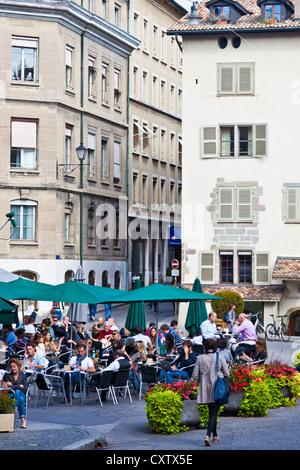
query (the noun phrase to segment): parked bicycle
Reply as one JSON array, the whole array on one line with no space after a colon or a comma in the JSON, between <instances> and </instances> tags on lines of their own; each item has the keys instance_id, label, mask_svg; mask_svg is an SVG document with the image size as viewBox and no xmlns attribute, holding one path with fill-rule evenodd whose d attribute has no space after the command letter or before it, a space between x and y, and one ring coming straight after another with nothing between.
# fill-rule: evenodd
<instances>
[{"instance_id":1,"label":"parked bicycle","mask_svg":"<svg viewBox=\"0 0 300 470\"><path fill-rule=\"evenodd\" d=\"M259 315L263 312L259 312L255 313L252 313L250 314L252 323L253 323L258 337L265 338L266 334L266 331L259 319Z\"/></svg>"},{"instance_id":2,"label":"parked bicycle","mask_svg":"<svg viewBox=\"0 0 300 470\"><path fill-rule=\"evenodd\" d=\"M281 318L280 323L278 326L276 324L275 315L271 315L273 318L273 323L266 326L266 338L271 341L275 341L276 337L281 338L284 342L288 342L290 339L290 331L288 326L284 323L283 318L288 316L286 315L280 315L277 317Z\"/></svg>"}]
</instances>

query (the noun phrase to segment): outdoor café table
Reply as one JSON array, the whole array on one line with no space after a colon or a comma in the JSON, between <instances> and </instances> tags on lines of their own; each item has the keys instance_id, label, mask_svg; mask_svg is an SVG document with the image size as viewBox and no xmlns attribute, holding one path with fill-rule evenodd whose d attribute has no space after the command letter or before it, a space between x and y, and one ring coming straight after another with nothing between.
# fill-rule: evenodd
<instances>
[{"instance_id":1,"label":"outdoor caf\u00e9 table","mask_svg":"<svg viewBox=\"0 0 300 470\"><path fill-rule=\"evenodd\" d=\"M70 394L69 392L70 400L70 406L72 406L72 384L71 375L76 372L76 373L79 372L83 377L83 379L79 381L80 387L81 404L83 405L83 394L82 383L84 389L85 379L86 373L75 368L75 369L70 370L60 369L55 369L52 371L52 375L58 375L62 376L64 387L65 385L65 376L68 375L69 382L69 386Z\"/></svg>"}]
</instances>

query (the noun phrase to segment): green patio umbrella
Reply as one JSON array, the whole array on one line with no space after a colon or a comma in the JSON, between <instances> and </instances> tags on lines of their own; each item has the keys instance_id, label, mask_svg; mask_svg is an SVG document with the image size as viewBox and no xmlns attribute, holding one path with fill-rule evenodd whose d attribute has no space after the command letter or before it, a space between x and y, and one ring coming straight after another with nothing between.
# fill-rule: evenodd
<instances>
[{"instance_id":1,"label":"green patio umbrella","mask_svg":"<svg viewBox=\"0 0 300 470\"><path fill-rule=\"evenodd\" d=\"M131 332L131 334L135 335L135 331L134 330L136 326L141 325L143 329L144 332L146 328L146 325L144 305L143 301L139 301L141 302L134 302L130 304L127 315L125 323L125 328ZM142 287L141 281L140 279L136 279L134 285L134 290L141 289Z\"/></svg>"},{"instance_id":2,"label":"green patio umbrella","mask_svg":"<svg viewBox=\"0 0 300 470\"><path fill-rule=\"evenodd\" d=\"M205 300L201 300L197 301L191 301L189 305L185 323L185 329L189 332L189 336L192 338L195 334L197 330L200 326L200 324L208 318ZM198 277L197 277L194 282L192 291L194 292L203 293L202 286L200 281Z\"/></svg>"},{"instance_id":3,"label":"green patio umbrella","mask_svg":"<svg viewBox=\"0 0 300 470\"><path fill-rule=\"evenodd\" d=\"M4 299L0 298L0 323L5 324L13 324L18 323L18 306L15 304Z\"/></svg>"},{"instance_id":4,"label":"green patio umbrella","mask_svg":"<svg viewBox=\"0 0 300 470\"><path fill-rule=\"evenodd\" d=\"M181 302L189 302L193 300L213 300L219 297L217 297L207 294L195 292L187 289L156 283L130 291L124 291L118 295L112 296L105 301L113 303L148 302L170 302L174 301ZM106 303L101 301L100 303Z\"/></svg>"}]
</instances>

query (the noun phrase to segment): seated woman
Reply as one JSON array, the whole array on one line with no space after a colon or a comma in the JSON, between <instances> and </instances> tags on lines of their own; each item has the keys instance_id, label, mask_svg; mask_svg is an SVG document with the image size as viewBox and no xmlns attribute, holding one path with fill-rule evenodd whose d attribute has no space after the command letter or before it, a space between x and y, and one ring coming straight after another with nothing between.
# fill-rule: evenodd
<instances>
[{"instance_id":1,"label":"seated woman","mask_svg":"<svg viewBox=\"0 0 300 470\"><path fill-rule=\"evenodd\" d=\"M55 363L56 357L56 353L59 353L60 349L60 347L55 344L51 336L51 334L49 330L45 330L43 333L45 354L47 358L49 361L49 365L53 365Z\"/></svg>"},{"instance_id":2,"label":"seated woman","mask_svg":"<svg viewBox=\"0 0 300 470\"><path fill-rule=\"evenodd\" d=\"M194 337L192 339L193 344L196 345L201 345L203 344L203 340L201 332L201 328L198 328L196 332Z\"/></svg>"},{"instance_id":3,"label":"seated woman","mask_svg":"<svg viewBox=\"0 0 300 470\"><path fill-rule=\"evenodd\" d=\"M36 346L36 352L41 356L45 357L46 355L44 341L44 337L42 333L38 332L34 334L33 342Z\"/></svg>"},{"instance_id":4,"label":"seated woman","mask_svg":"<svg viewBox=\"0 0 300 470\"><path fill-rule=\"evenodd\" d=\"M228 347L227 346L226 338L221 337L217 339L217 352L224 356L226 360L226 362L233 362L233 356L232 356L230 348Z\"/></svg>"},{"instance_id":5,"label":"seated woman","mask_svg":"<svg viewBox=\"0 0 300 470\"><path fill-rule=\"evenodd\" d=\"M26 395L28 387L26 374L20 370L22 365L20 360L16 358L11 358L9 361L10 372L6 372L3 377L3 379L5 386L13 390L15 393L10 395L16 400L16 407L18 407L19 413L21 420L21 428L24 429L26 428L26 412L25 407L26 399Z\"/></svg>"},{"instance_id":6,"label":"seated woman","mask_svg":"<svg viewBox=\"0 0 300 470\"><path fill-rule=\"evenodd\" d=\"M173 335L169 334L168 333L165 337L165 343L167 347L167 355L175 355L179 352L175 343L175 339Z\"/></svg>"},{"instance_id":7,"label":"seated woman","mask_svg":"<svg viewBox=\"0 0 300 470\"><path fill-rule=\"evenodd\" d=\"M266 341L262 338L258 338L256 342L256 349L252 356L253 357L248 356L245 354L242 355L242 359L244 359L253 362L261 361L262 365L264 363L268 356L267 349Z\"/></svg>"},{"instance_id":8,"label":"seated woman","mask_svg":"<svg viewBox=\"0 0 300 470\"><path fill-rule=\"evenodd\" d=\"M159 349L161 345L161 337L158 335L157 337L157 331L155 327L152 327L149 332L149 337L151 342L154 349L152 351L153 355L155 352L156 346L157 344Z\"/></svg>"}]
</instances>

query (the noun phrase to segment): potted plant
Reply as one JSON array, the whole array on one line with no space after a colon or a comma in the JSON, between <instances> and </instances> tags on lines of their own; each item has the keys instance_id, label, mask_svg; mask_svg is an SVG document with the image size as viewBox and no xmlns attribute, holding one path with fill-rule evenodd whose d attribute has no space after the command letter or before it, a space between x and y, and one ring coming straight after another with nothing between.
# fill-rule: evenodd
<instances>
[{"instance_id":1,"label":"potted plant","mask_svg":"<svg viewBox=\"0 0 300 470\"><path fill-rule=\"evenodd\" d=\"M147 405L146 412L149 423L148 425L152 431L161 434L173 434L188 430L191 427L206 427L208 420L208 409L207 405L197 405L198 384L192 381L185 382L178 382L171 384L165 384L159 383L149 389L145 397L145 401ZM223 408L221 407L220 414Z\"/></svg>"},{"instance_id":2,"label":"potted plant","mask_svg":"<svg viewBox=\"0 0 300 470\"><path fill-rule=\"evenodd\" d=\"M0 432L13 432L14 428L15 414L15 406L16 400L10 396L7 392L3 392L0 396Z\"/></svg>"}]
</instances>

